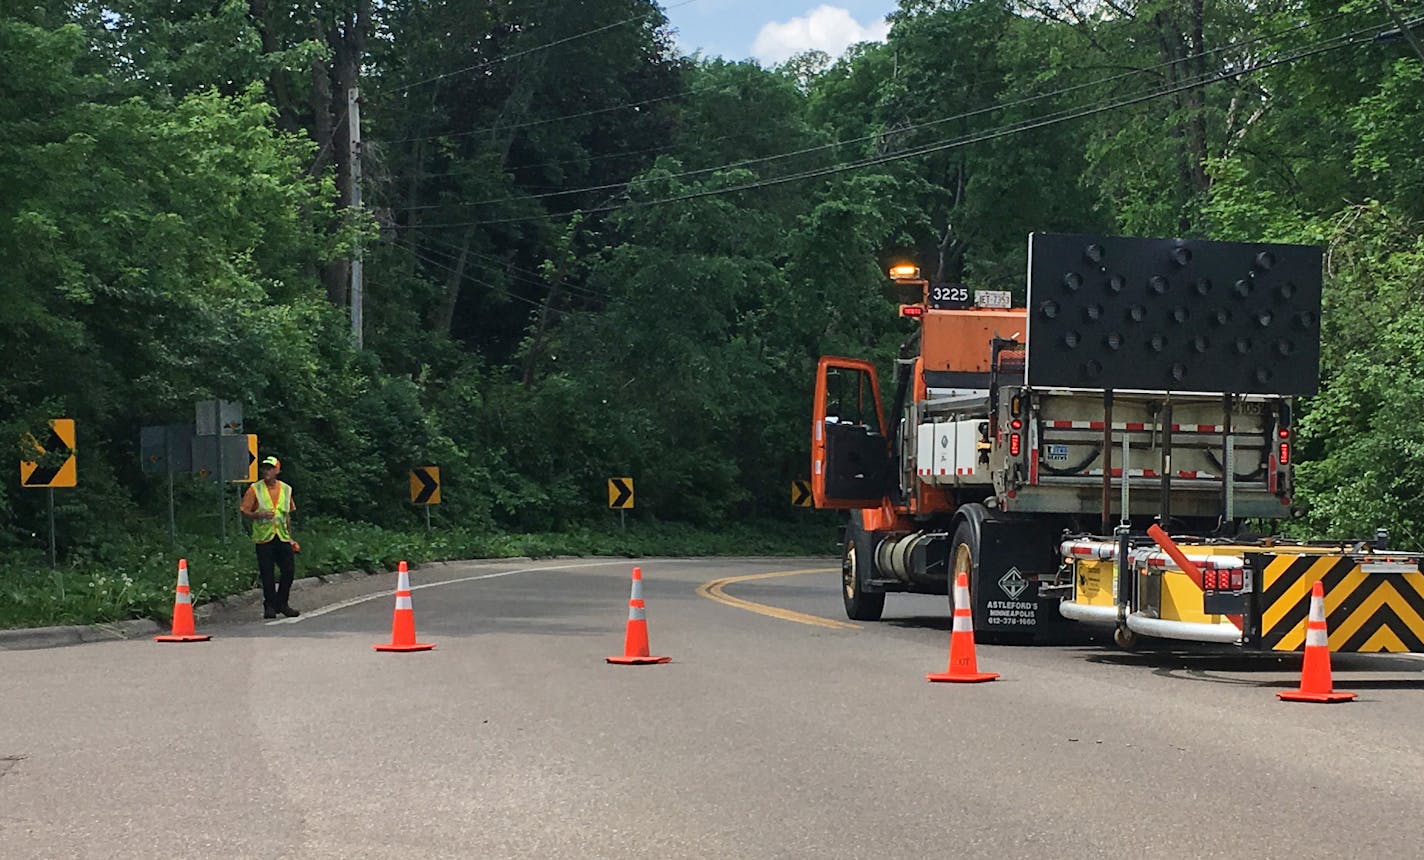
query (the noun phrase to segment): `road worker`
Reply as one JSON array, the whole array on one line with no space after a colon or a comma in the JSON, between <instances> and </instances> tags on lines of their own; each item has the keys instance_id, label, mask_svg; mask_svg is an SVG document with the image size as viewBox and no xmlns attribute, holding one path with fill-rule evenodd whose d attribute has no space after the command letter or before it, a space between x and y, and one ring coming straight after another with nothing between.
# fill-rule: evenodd
<instances>
[{"instance_id":1,"label":"road worker","mask_svg":"<svg viewBox=\"0 0 1424 860\"><path fill-rule=\"evenodd\" d=\"M294 553L300 550L298 543L292 539L291 516L295 509L292 498L292 487L278 479L281 469L281 462L275 456L267 456L259 465L259 481L249 487L240 504L241 514L251 522L251 532L255 547L264 600L264 618L273 619L279 614L289 617L299 616L300 612L290 606L288 600L294 577ZM280 580L275 579L275 569L280 569Z\"/></svg>"}]
</instances>

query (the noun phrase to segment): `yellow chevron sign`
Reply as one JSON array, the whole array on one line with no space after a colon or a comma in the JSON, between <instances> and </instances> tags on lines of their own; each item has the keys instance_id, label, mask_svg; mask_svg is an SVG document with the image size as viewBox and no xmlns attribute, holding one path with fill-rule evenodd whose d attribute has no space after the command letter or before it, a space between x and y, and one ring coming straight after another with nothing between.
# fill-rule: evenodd
<instances>
[{"instance_id":1,"label":"yellow chevron sign","mask_svg":"<svg viewBox=\"0 0 1424 860\"><path fill-rule=\"evenodd\" d=\"M440 468L436 466L423 466L410 469L410 496L412 504L423 505L441 504L441 489Z\"/></svg>"},{"instance_id":2,"label":"yellow chevron sign","mask_svg":"<svg viewBox=\"0 0 1424 860\"><path fill-rule=\"evenodd\" d=\"M633 478L629 477L608 478L608 496L610 509L627 510L634 508L634 487Z\"/></svg>"},{"instance_id":3,"label":"yellow chevron sign","mask_svg":"<svg viewBox=\"0 0 1424 860\"><path fill-rule=\"evenodd\" d=\"M1335 652L1424 652L1424 576L1415 565L1379 565L1379 569L1367 570L1350 557L1335 555L1282 554L1260 556L1261 566L1262 645L1278 652L1303 650L1311 587L1317 579L1324 584L1329 647Z\"/></svg>"},{"instance_id":4,"label":"yellow chevron sign","mask_svg":"<svg viewBox=\"0 0 1424 860\"><path fill-rule=\"evenodd\" d=\"M27 434L22 443L22 447L33 459L19 461L20 480L23 488L71 488L77 486L76 445L76 424L73 418L57 418L49 421L49 432L43 440ZM63 453L64 459L59 462L41 466L39 460L47 454L57 456Z\"/></svg>"}]
</instances>

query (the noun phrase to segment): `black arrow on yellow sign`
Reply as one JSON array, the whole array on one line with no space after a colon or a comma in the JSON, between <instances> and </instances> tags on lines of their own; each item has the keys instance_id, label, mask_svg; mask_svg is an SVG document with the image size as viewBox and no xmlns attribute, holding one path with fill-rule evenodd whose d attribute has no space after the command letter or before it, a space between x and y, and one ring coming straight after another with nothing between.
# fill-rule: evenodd
<instances>
[{"instance_id":1,"label":"black arrow on yellow sign","mask_svg":"<svg viewBox=\"0 0 1424 860\"><path fill-rule=\"evenodd\" d=\"M608 484L609 508L623 510L634 509L634 496L633 479L629 477L609 478Z\"/></svg>"},{"instance_id":2,"label":"black arrow on yellow sign","mask_svg":"<svg viewBox=\"0 0 1424 860\"><path fill-rule=\"evenodd\" d=\"M27 437L28 446L38 455L35 461L21 461L21 486L32 488L57 487L72 487L76 485L74 446L75 424L73 419L62 418L51 420L49 432L41 443L32 436ZM58 460L58 465L42 466L37 463L38 456L44 456L47 463Z\"/></svg>"},{"instance_id":3,"label":"black arrow on yellow sign","mask_svg":"<svg viewBox=\"0 0 1424 860\"><path fill-rule=\"evenodd\" d=\"M246 461L246 474L241 478L235 479L235 482L254 483L259 479L258 468L258 438L256 434L244 434L247 440Z\"/></svg>"},{"instance_id":4,"label":"black arrow on yellow sign","mask_svg":"<svg viewBox=\"0 0 1424 860\"><path fill-rule=\"evenodd\" d=\"M411 502L420 506L441 503L439 467L433 466L424 466L411 469L410 474Z\"/></svg>"},{"instance_id":5,"label":"black arrow on yellow sign","mask_svg":"<svg viewBox=\"0 0 1424 860\"><path fill-rule=\"evenodd\" d=\"M791 502L793 506L800 507L813 507L813 500L809 481L803 480L793 480L791 484Z\"/></svg>"}]
</instances>

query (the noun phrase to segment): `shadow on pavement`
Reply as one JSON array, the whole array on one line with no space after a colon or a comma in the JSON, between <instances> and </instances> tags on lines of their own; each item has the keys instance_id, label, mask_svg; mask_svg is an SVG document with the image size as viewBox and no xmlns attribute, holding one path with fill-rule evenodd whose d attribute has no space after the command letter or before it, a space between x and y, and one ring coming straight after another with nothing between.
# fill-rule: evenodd
<instances>
[{"instance_id":1,"label":"shadow on pavement","mask_svg":"<svg viewBox=\"0 0 1424 860\"><path fill-rule=\"evenodd\" d=\"M1109 665L1150 668L1156 676L1180 680L1262 688L1290 689L1298 685L1303 655L1297 653L1243 652L1205 645L1195 648L1166 643L1160 648L1144 648L1133 651L1082 650L1076 655L1087 662ZM1424 663L1390 654L1332 654L1331 663L1337 686L1344 688L1406 689L1413 688L1424 690ZM1266 674L1288 674L1290 678L1264 678L1258 676ZM1397 676L1390 678L1360 677L1368 674ZM1340 675L1349 675L1342 683Z\"/></svg>"}]
</instances>

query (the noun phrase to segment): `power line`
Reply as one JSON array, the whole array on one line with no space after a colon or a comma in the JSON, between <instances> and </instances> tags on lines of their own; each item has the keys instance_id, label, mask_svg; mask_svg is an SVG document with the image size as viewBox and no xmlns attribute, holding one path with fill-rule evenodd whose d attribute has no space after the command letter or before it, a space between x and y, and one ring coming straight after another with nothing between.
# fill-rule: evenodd
<instances>
[{"instance_id":1,"label":"power line","mask_svg":"<svg viewBox=\"0 0 1424 860\"><path fill-rule=\"evenodd\" d=\"M471 130L393 139L385 142L392 144L475 136L481 134L502 132L561 122L646 106L667 101L691 94L690 89L629 103L622 103L563 116L485 127Z\"/></svg>"},{"instance_id":2,"label":"power line","mask_svg":"<svg viewBox=\"0 0 1424 860\"><path fill-rule=\"evenodd\" d=\"M1317 41L1317 47L1238 69L1210 72L1188 81L1144 94L1115 101L1101 101L1085 109L1068 110L956 138L947 139L900 152L832 165L807 171L719 188L702 190L664 198L643 201L631 200L620 203L577 210L581 215L672 203L768 187L805 179L819 178L993 140L1143 103L1161 97L1187 91L1353 45L1364 44L1353 40L1358 35L1379 29L1378 23L1346 34ZM540 215L444 224L424 224L419 227L430 229L447 227L491 225L545 220L572 213L546 213Z\"/></svg>"},{"instance_id":3,"label":"power line","mask_svg":"<svg viewBox=\"0 0 1424 860\"><path fill-rule=\"evenodd\" d=\"M526 303L538 308L545 307L542 303L519 296L495 284L480 279L466 272L459 271L453 267L421 252L417 249L403 245L397 245L418 260L425 264L469 280L476 284L502 293L508 298ZM554 311L564 313L558 309L549 308Z\"/></svg>"},{"instance_id":4,"label":"power line","mask_svg":"<svg viewBox=\"0 0 1424 860\"><path fill-rule=\"evenodd\" d=\"M469 72L481 70L507 61L562 45L628 24L644 20L693 3L697 0L683 0L664 9L654 5L650 11L553 41L548 43L508 54L470 66L444 73L397 88L394 92L403 94L417 87Z\"/></svg>"},{"instance_id":5,"label":"power line","mask_svg":"<svg viewBox=\"0 0 1424 860\"><path fill-rule=\"evenodd\" d=\"M1178 64L1183 60L1175 60L1044 93L1028 96L893 130L893 134L903 134L1066 95L1088 88L1095 88ZM877 139L883 136L883 132L777 154L669 174L666 178L677 179L696 176L792 158ZM451 203L461 208L531 200L539 200L627 188L628 182L608 184L524 195ZM1274 33L1263 34L1211 50L1188 56L1184 60L1202 59L1228 50L1245 47L1265 39L1279 37L1344 16L1346 12L1337 12L1314 21L1302 22Z\"/></svg>"},{"instance_id":6,"label":"power line","mask_svg":"<svg viewBox=\"0 0 1424 860\"><path fill-rule=\"evenodd\" d=\"M625 157L652 153L659 154L671 153L684 144L674 144L619 151L585 158L573 158L527 165L518 165L511 169L529 171L574 164L592 163ZM424 179L432 179L463 174L478 168L469 167L465 169L421 174ZM734 138L738 135L729 134L697 141L702 145L724 142ZM412 207L398 207L405 211Z\"/></svg>"},{"instance_id":7,"label":"power line","mask_svg":"<svg viewBox=\"0 0 1424 860\"><path fill-rule=\"evenodd\" d=\"M594 313L559 308L526 298L502 289L496 285L465 273L457 272L453 267L422 254L416 249L401 244L400 247L420 262L448 272L452 274L458 274L476 284L491 290L500 292L508 298L528 305L539 310L543 310L566 317L582 319L601 327L614 328L615 324Z\"/></svg>"},{"instance_id":8,"label":"power line","mask_svg":"<svg viewBox=\"0 0 1424 860\"><path fill-rule=\"evenodd\" d=\"M475 265L483 266L490 271L500 271L513 276L515 280L549 291L559 287L575 297L591 301L605 301L607 297L589 288L572 283L566 278L552 284L540 273L518 267L497 256L466 248L460 249L449 243L427 234L424 238L428 243L439 246L436 252L451 256L460 252L477 257L489 262L473 261Z\"/></svg>"}]
</instances>

